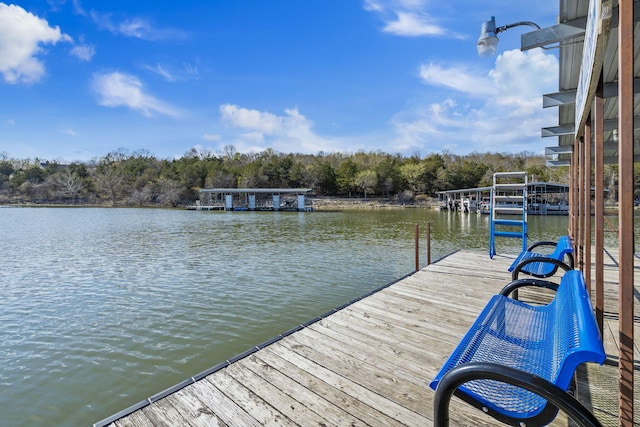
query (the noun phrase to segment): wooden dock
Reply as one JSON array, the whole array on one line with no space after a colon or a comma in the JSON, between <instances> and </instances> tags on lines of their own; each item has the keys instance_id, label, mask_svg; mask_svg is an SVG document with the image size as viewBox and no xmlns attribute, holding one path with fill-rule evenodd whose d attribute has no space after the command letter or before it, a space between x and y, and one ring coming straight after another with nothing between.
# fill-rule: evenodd
<instances>
[{"instance_id":1,"label":"wooden dock","mask_svg":"<svg viewBox=\"0 0 640 427\"><path fill-rule=\"evenodd\" d=\"M511 279L507 269L513 258L499 255L490 260L486 252L460 251L362 299L248 352L238 359L218 366L94 425L116 427L181 426L433 426L433 392L427 385L491 296L497 293ZM580 370L578 391L580 399L591 408L603 425L618 425L617 414L617 268L614 254L605 260L606 315L604 337L608 360L604 366L593 365ZM451 426L494 426L503 425L454 398L451 410ZM564 414L559 414L552 426L569 426ZM534 298L537 294L521 290L520 299ZM640 304L635 303L635 311L640 314ZM637 391L635 408L640 408ZM636 329L636 336L640 336L640 322ZM635 384L640 381L636 368ZM636 362L640 353L636 347ZM637 414L635 425L640 425Z\"/></svg>"}]
</instances>

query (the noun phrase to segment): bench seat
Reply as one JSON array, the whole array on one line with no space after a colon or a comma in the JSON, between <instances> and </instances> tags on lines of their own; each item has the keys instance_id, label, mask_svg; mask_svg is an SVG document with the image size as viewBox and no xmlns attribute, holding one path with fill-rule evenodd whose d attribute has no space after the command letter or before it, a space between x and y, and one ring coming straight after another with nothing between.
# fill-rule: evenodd
<instances>
[{"instance_id":1,"label":"bench seat","mask_svg":"<svg viewBox=\"0 0 640 427\"><path fill-rule=\"evenodd\" d=\"M581 271L572 270L565 273L559 285L533 278L519 280L506 287L501 294L493 296L429 386L436 391L435 410L437 420L445 410L448 418L448 401L451 392L501 421L517 425L525 420L527 425L545 425L557 415L557 406L547 404L547 400L542 396L522 387L526 382L542 382L545 388L560 394L559 399L570 401L572 405L577 401L566 393L577 367L584 362L604 363L606 356ZM521 286L536 286L556 289L556 294L552 302L546 305L532 305L512 299L508 295ZM447 377L457 377L443 386L451 390L439 390Z\"/></svg>"},{"instance_id":2,"label":"bench seat","mask_svg":"<svg viewBox=\"0 0 640 427\"><path fill-rule=\"evenodd\" d=\"M574 265L573 254L573 246L569 236L563 236L556 242L543 241L535 243L519 254L509 268L508 271L513 273L513 279L517 280L519 271L536 277L543 278L549 277L554 275L561 263L568 266L565 270L573 269ZM545 254L533 250L536 248L546 246L554 247L554 252ZM568 260L568 265L564 263L565 256ZM557 262L550 261L550 259L557 261Z\"/></svg>"}]
</instances>

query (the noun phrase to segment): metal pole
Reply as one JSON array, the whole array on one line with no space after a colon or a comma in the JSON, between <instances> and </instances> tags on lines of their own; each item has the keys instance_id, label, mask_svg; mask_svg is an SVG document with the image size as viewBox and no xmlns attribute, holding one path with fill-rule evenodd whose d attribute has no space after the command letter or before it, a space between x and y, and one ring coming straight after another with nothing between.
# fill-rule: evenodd
<instances>
[{"instance_id":1,"label":"metal pole","mask_svg":"<svg viewBox=\"0 0 640 427\"><path fill-rule=\"evenodd\" d=\"M620 394L619 411L620 426L633 426L634 402L633 398L634 380L634 323L633 319L634 295L634 245L633 200L634 196L633 175L634 107L634 90L633 86L634 74L634 0L619 0L618 49L618 89L619 183L619 308L619 390Z\"/></svg>"},{"instance_id":2,"label":"metal pole","mask_svg":"<svg viewBox=\"0 0 640 427\"><path fill-rule=\"evenodd\" d=\"M591 295L591 140L591 115L589 115L585 128L584 159L583 166L584 170L584 179L583 183L584 191L583 202L584 200L583 219L583 237L584 275L589 295Z\"/></svg>"},{"instance_id":3,"label":"metal pole","mask_svg":"<svg viewBox=\"0 0 640 427\"><path fill-rule=\"evenodd\" d=\"M431 223L429 220L427 223L427 265L431 265Z\"/></svg>"},{"instance_id":4,"label":"metal pole","mask_svg":"<svg viewBox=\"0 0 640 427\"><path fill-rule=\"evenodd\" d=\"M584 248L585 226L585 190L584 186L585 178L585 132L583 128L582 136L579 139L578 182L578 214L579 212L578 221L577 243L579 251L578 252L578 268L584 272Z\"/></svg>"},{"instance_id":5,"label":"metal pole","mask_svg":"<svg viewBox=\"0 0 640 427\"><path fill-rule=\"evenodd\" d=\"M594 156L595 206L595 307L595 312L598 325L602 335L604 324L604 217L604 112L603 77L601 73L600 83L596 95L594 103L594 136L595 142L594 146L595 150Z\"/></svg>"},{"instance_id":6,"label":"metal pole","mask_svg":"<svg viewBox=\"0 0 640 427\"><path fill-rule=\"evenodd\" d=\"M570 173L569 182L570 180L569 195L569 204L570 208L569 213L569 231L573 241L574 249L574 253L578 256L577 239L577 209L578 211L577 202L577 189L576 182L578 173L577 172L578 168L577 164L578 148L578 140L575 138L574 143L573 151L571 155Z\"/></svg>"},{"instance_id":7,"label":"metal pole","mask_svg":"<svg viewBox=\"0 0 640 427\"><path fill-rule=\"evenodd\" d=\"M415 223L415 270L418 271L419 269L419 225Z\"/></svg>"}]
</instances>

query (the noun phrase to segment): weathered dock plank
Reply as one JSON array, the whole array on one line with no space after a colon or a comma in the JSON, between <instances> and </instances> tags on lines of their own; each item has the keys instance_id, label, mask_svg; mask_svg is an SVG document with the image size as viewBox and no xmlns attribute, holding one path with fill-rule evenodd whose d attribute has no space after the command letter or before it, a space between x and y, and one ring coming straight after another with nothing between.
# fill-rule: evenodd
<instances>
[{"instance_id":1,"label":"weathered dock plank","mask_svg":"<svg viewBox=\"0 0 640 427\"><path fill-rule=\"evenodd\" d=\"M258 421L259 425L266 426L295 426L298 425L280 412L280 408L275 408L259 394L263 391L259 389L254 390L232 376L228 369L224 369L213 375L205 379L213 384L229 398Z\"/></svg>"},{"instance_id":2,"label":"weathered dock plank","mask_svg":"<svg viewBox=\"0 0 640 427\"><path fill-rule=\"evenodd\" d=\"M303 386L309 394L309 398L316 399L322 404L334 406L341 413L340 417L345 421L337 424L353 425L371 425L376 422L380 425L389 426L394 425L394 421L376 409L370 407L341 389L336 387L330 382L331 378L320 378L314 374L314 369L307 369L308 365L302 360L297 361L301 364L293 363L275 352L270 348L250 356L274 368L279 374L283 374ZM318 375L323 375L321 370Z\"/></svg>"},{"instance_id":3,"label":"weathered dock plank","mask_svg":"<svg viewBox=\"0 0 640 427\"><path fill-rule=\"evenodd\" d=\"M184 414L184 418L189 420L190 424L195 427L229 427L226 423L210 408L200 399L201 395L194 394L195 387L183 389L166 397L167 402L175 407L179 411Z\"/></svg>"},{"instance_id":4,"label":"weathered dock plank","mask_svg":"<svg viewBox=\"0 0 640 427\"><path fill-rule=\"evenodd\" d=\"M496 255L492 261L485 252L461 251L363 299L302 328L188 385L176 390L144 407L136 406L128 416L98 424L119 427L139 427L165 425L219 426L433 426L433 394L428 384L490 297L498 292L512 278L507 269L513 258ZM586 366L579 376L579 396L607 426L617 424L617 373L614 364L617 359L617 268L612 261L605 266L605 303L606 319L603 337L610 362L607 366ZM451 404L451 424L457 426L496 426L502 424L455 398ZM540 300L541 292L521 291L521 298ZM560 414L551 426L570 426L566 417ZM640 352L636 346L636 358L640 358ZM640 322L636 329L640 337Z\"/></svg>"}]
</instances>

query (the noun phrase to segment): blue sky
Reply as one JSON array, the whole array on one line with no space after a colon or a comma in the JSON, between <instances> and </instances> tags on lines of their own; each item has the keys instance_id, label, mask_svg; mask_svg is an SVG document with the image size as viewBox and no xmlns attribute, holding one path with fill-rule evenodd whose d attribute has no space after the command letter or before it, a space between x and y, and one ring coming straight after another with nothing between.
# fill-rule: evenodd
<instances>
[{"instance_id":1,"label":"blue sky","mask_svg":"<svg viewBox=\"0 0 640 427\"><path fill-rule=\"evenodd\" d=\"M528 19L543 27L556 24L558 1L521 2L510 0L449 0L179 0L117 0L103 1L65 0L0 2L0 151L12 157L71 161L97 159L116 149L145 150L159 158L176 158L195 148L204 153L219 153L230 144L243 154L271 148L280 153L299 153L375 151L424 156L446 150L454 153L531 151L540 154L555 141L540 138L540 127L557 124L556 110L542 108L542 94L557 91L557 51L537 49L520 53L520 35L531 28L521 26L501 33L497 57L478 58L475 45L482 22L495 15L498 26Z\"/></svg>"}]
</instances>

